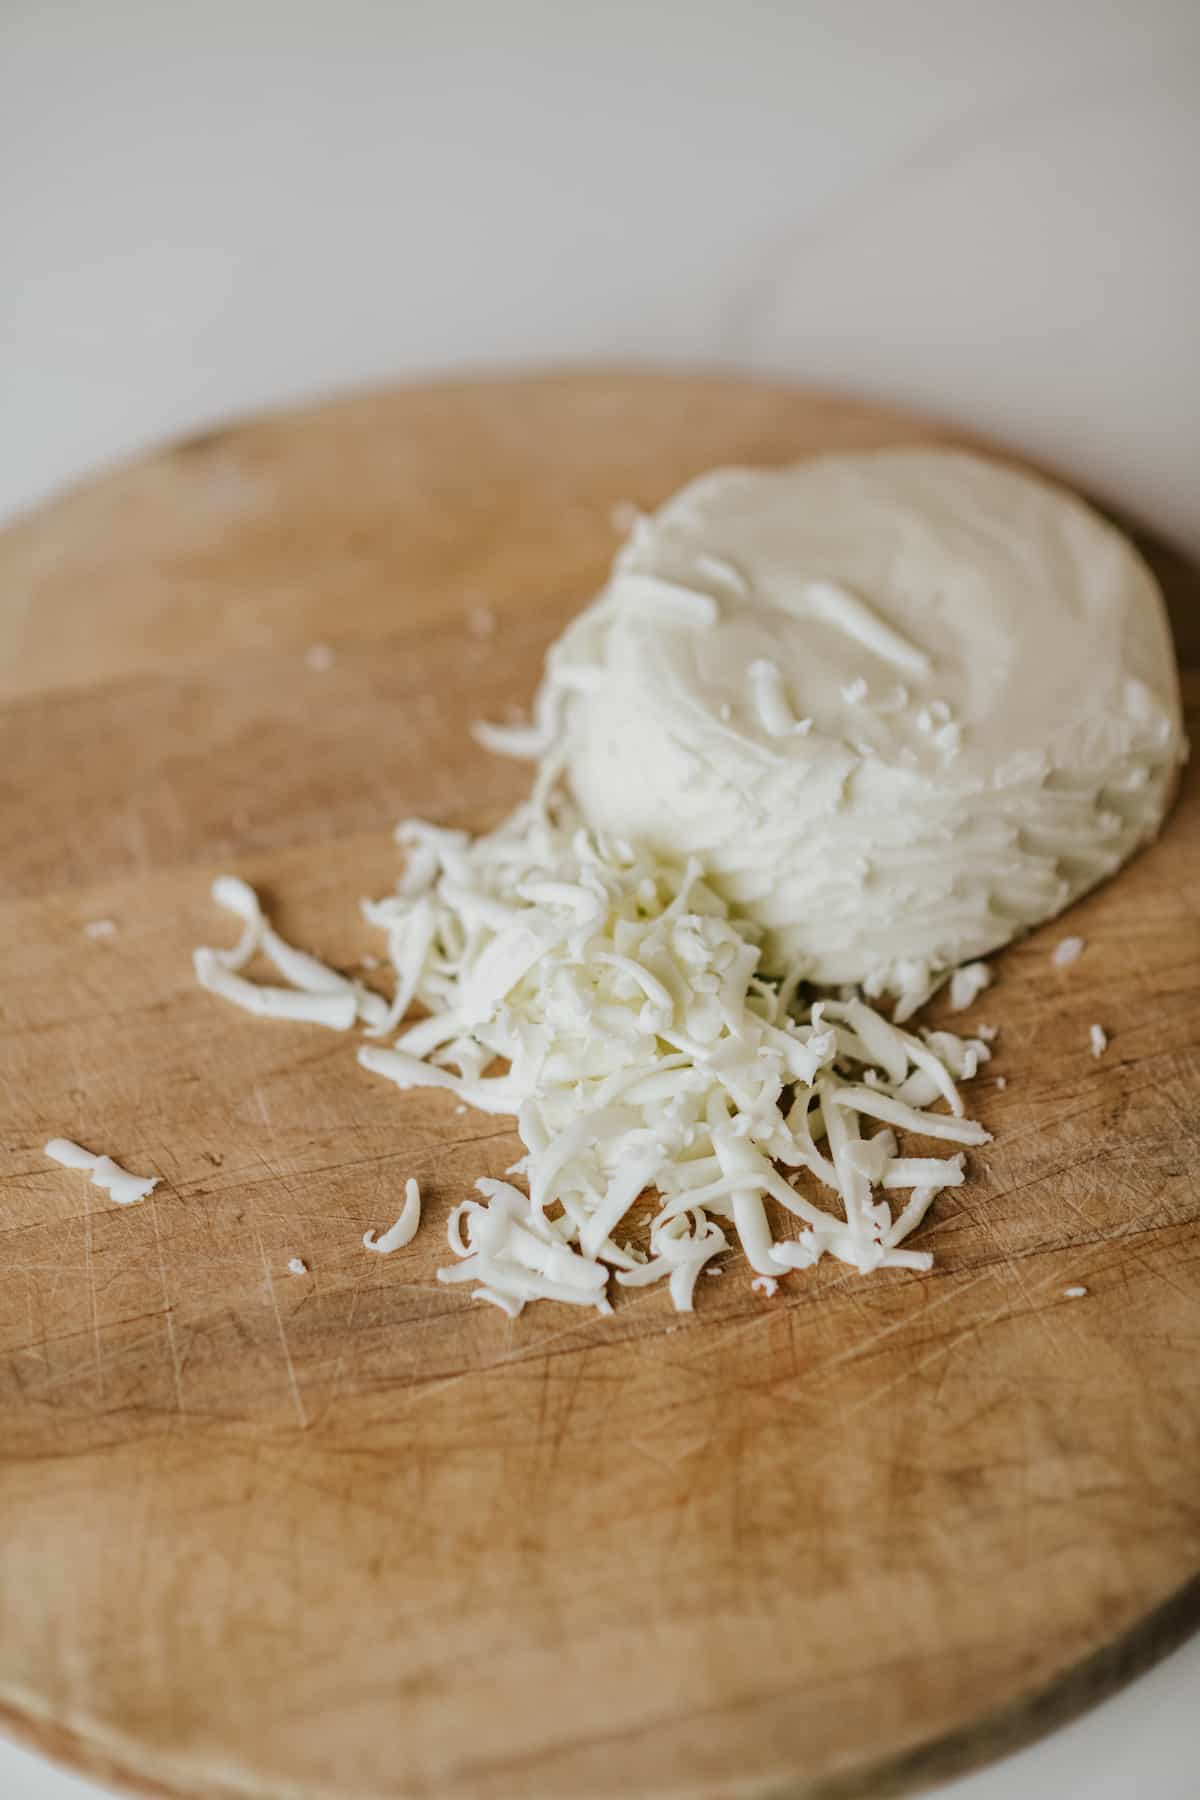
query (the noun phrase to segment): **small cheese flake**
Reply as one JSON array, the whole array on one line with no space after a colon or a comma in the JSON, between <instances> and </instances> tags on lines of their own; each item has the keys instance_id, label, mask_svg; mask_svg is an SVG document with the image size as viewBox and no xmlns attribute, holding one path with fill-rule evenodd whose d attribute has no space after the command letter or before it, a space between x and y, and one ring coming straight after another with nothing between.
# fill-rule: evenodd
<instances>
[{"instance_id":1,"label":"small cheese flake","mask_svg":"<svg viewBox=\"0 0 1200 1800\"><path fill-rule=\"evenodd\" d=\"M384 1255L406 1246L413 1240L419 1227L421 1215L421 1197L418 1181L411 1177L406 1181L404 1206L399 1217L391 1227L380 1236L370 1229L362 1236L365 1249Z\"/></svg>"},{"instance_id":2,"label":"small cheese flake","mask_svg":"<svg viewBox=\"0 0 1200 1800\"><path fill-rule=\"evenodd\" d=\"M1075 963L1082 955L1087 943L1081 936L1068 936L1059 942L1052 955L1052 963L1057 968L1065 968Z\"/></svg>"},{"instance_id":3,"label":"small cheese flake","mask_svg":"<svg viewBox=\"0 0 1200 1800\"><path fill-rule=\"evenodd\" d=\"M750 705L757 717L759 725L768 736L779 738L795 734L800 727L787 695L782 675L777 664L767 659L759 659L749 665L747 675Z\"/></svg>"},{"instance_id":4,"label":"small cheese flake","mask_svg":"<svg viewBox=\"0 0 1200 1800\"><path fill-rule=\"evenodd\" d=\"M329 645L322 643L315 643L308 648L305 654L305 662L310 670L320 673L328 672L334 665L335 659L335 653Z\"/></svg>"},{"instance_id":5,"label":"small cheese flake","mask_svg":"<svg viewBox=\"0 0 1200 1800\"><path fill-rule=\"evenodd\" d=\"M998 1075L995 1079L995 1086L998 1090L1002 1091L1006 1089L1008 1084L1007 1078L1002 1075Z\"/></svg>"},{"instance_id":6,"label":"small cheese flake","mask_svg":"<svg viewBox=\"0 0 1200 1800\"><path fill-rule=\"evenodd\" d=\"M932 667L929 657L882 620L863 599L836 582L821 580L808 583L796 605L786 598L783 603L790 611L819 617L842 631L872 654L889 661L903 672L918 676L929 676Z\"/></svg>"},{"instance_id":7,"label":"small cheese flake","mask_svg":"<svg viewBox=\"0 0 1200 1800\"><path fill-rule=\"evenodd\" d=\"M133 1175L107 1156L91 1153L73 1141L64 1139L51 1139L44 1147L44 1153L53 1160L68 1168L87 1172L93 1184L107 1191L114 1202L120 1205L132 1204L148 1196L159 1183L159 1178L144 1178Z\"/></svg>"},{"instance_id":8,"label":"small cheese flake","mask_svg":"<svg viewBox=\"0 0 1200 1800\"><path fill-rule=\"evenodd\" d=\"M716 625L720 617L720 608L716 598L702 589L681 581L676 581L642 570L627 570L622 579L621 592L624 603L662 616L664 623L706 629Z\"/></svg>"},{"instance_id":9,"label":"small cheese flake","mask_svg":"<svg viewBox=\"0 0 1200 1800\"><path fill-rule=\"evenodd\" d=\"M532 719L519 706L511 705L505 709L506 724L498 725L479 720L471 728L471 733L477 742L493 753L521 760L536 761L550 752L558 738L561 713L565 695L564 687L547 683L539 690Z\"/></svg>"},{"instance_id":10,"label":"small cheese flake","mask_svg":"<svg viewBox=\"0 0 1200 1800\"><path fill-rule=\"evenodd\" d=\"M1092 1023L1089 1028L1089 1036L1091 1055L1097 1059L1102 1057L1108 1046L1109 1041L1107 1033L1099 1023Z\"/></svg>"},{"instance_id":11,"label":"small cheese flake","mask_svg":"<svg viewBox=\"0 0 1200 1800\"><path fill-rule=\"evenodd\" d=\"M742 596L749 592L749 584L742 570L726 558L702 553L695 557L696 572L710 581L724 586L733 593Z\"/></svg>"},{"instance_id":12,"label":"small cheese flake","mask_svg":"<svg viewBox=\"0 0 1200 1800\"><path fill-rule=\"evenodd\" d=\"M297 1276L306 1275L309 1271L309 1266L302 1258L296 1257L292 1257L288 1262L287 1267L290 1274Z\"/></svg>"},{"instance_id":13,"label":"small cheese flake","mask_svg":"<svg viewBox=\"0 0 1200 1800\"><path fill-rule=\"evenodd\" d=\"M768 1276L758 1276L752 1280L751 1285L752 1290L769 1298L775 1296L778 1290L778 1279Z\"/></svg>"},{"instance_id":14,"label":"small cheese flake","mask_svg":"<svg viewBox=\"0 0 1200 1800\"><path fill-rule=\"evenodd\" d=\"M106 939L115 935L118 929L115 921L110 918L99 918L85 923L83 929L86 936L95 941Z\"/></svg>"},{"instance_id":15,"label":"small cheese flake","mask_svg":"<svg viewBox=\"0 0 1200 1800\"><path fill-rule=\"evenodd\" d=\"M1089 1292L1088 1287L1081 1285L1074 1285L1063 1290L1064 1297L1071 1299L1079 1299L1087 1296Z\"/></svg>"},{"instance_id":16,"label":"small cheese flake","mask_svg":"<svg viewBox=\"0 0 1200 1800\"><path fill-rule=\"evenodd\" d=\"M955 970L951 978L949 993L949 1006L952 1013L966 1010L991 983L992 975L987 965L979 960L962 966ZM977 1035L988 1041L982 1028Z\"/></svg>"}]
</instances>

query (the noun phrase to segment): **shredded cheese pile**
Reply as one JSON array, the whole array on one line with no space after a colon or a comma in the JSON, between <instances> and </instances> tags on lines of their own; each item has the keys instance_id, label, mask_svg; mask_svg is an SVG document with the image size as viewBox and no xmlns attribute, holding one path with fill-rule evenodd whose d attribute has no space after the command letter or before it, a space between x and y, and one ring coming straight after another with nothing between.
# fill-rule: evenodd
<instances>
[{"instance_id":1,"label":"shredded cheese pile","mask_svg":"<svg viewBox=\"0 0 1200 1800\"><path fill-rule=\"evenodd\" d=\"M213 891L246 925L235 952L198 951L196 971L204 987L252 1011L346 1027L359 1018L373 1037L392 1034L416 1007L422 1008L391 1043L362 1046L359 1063L402 1088L439 1087L481 1112L515 1116L525 1153L505 1180L482 1179L448 1222L455 1263L437 1271L442 1282L465 1282L512 1317L538 1298L611 1312L610 1282L635 1288L664 1280L677 1311L691 1311L698 1273L737 1239L761 1287L828 1255L864 1273L887 1267L927 1270L931 1254L903 1247L939 1192L964 1181L964 1148L989 1142L988 1132L965 1117L957 1085L990 1057L985 1040L901 1029L854 995L802 1001L798 976L773 983L760 978L756 928L732 917L694 860L681 867L587 829L545 769L532 799L494 833L478 838L413 820L397 829L408 862L395 894L363 905L367 918L385 932L397 983L391 1005L277 938L247 884L223 876ZM384 1237L363 1242L382 1253L409 1242L419 1224L420 1198L412 1182L400 1221ZM238 972L258 949L300 990L259 988ZM955 1147L947 1156L902 1156L896 1131L912 1131ZM631 1240L629 1215L647 1192L653 1196L647 1251ZM777 1237L766 1201L781 1207L790 1230Z\"/></svg>"}]
</instances>

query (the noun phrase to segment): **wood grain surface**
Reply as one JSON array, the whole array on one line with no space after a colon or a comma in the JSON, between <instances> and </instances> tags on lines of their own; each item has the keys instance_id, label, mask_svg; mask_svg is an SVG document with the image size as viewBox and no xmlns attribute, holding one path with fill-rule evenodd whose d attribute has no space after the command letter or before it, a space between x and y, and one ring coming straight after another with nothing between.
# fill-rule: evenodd
<instances>
[{"instance_id":1,"label":"wood grain surface","mask_svg":"<svg viewBox=\"0 0 1200 1800\"><path fill-rule=\"evenodd\" d=\"M826 1264L761 1299L738 1258L681 1321L663 1291L622 1292L610 1321L538 1305L514 1323L435 1282L450 1205L514 1159L516 1136L432 1091L406 1097L357 1069L350 1037L246 1018L193 987L189 948L232 936L207 896L213 874L233 868L263 888L285 933L349 969L378 945L356 908L398 872L389 826L408 813L481 827L519 796L524 772L475 748L466 724L528 698L545 644L599 583L614 546L613 503L654 503L704 467L947 435L879 410L732 376L596 371L438 383L361 395L204 434L70 493L0 536L0 975L5 1093L0 1202L0 1711L14 1729L99 1775L196 1800L668 1796L817 1798L902 1792L1010 1744L1105 1690L1200 1616L1200 795L1190 774L1162 841L1069 916L996 959L997 983L976 1013L1001 1027L992 1075L969 1092L996 1139L923 1231L935 1272L863 1277ZM59 1134L163 1179L151 1200L126 1210L40 1153ZM392 1222L407 1174L421 1177L427 1222L411 1249L384 1260L363 1253L362 1231ZM1200 620L1195 578L1162 553L1196 729ZM1088 939L1081 962L1055 971L1049 953L1066 928ZM467 613L487 603L495 636L472 636ZM1112 1038L1100 1062L1087 1049L1094 1019ZM316 641L337 653L324 673L304 659Z\"/></svg>"}]
</instances>

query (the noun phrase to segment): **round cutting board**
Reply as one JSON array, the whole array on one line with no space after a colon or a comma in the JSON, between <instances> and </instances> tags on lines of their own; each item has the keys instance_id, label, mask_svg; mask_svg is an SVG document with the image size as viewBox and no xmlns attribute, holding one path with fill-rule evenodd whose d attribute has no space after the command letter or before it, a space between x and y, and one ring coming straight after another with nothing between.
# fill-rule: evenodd
<instances>
[{"instance_id":1,"label":"round cutting board","mask_svg":"<svg viewBox=\"0 0 1200 1800\"><path fill-rule=\"evenodd\" d=\"M197 436L66 495L0 537L0 994L7 1101L0 1166L0 1716L44 1748L103 1776L196 1800L664 1796L873 1796L902 1791L1011 1744L1098 1694L1186 1630L1200 1612L1200 1190L1200 836L1192 777L1160 842L1069 916L996 959L997 981L973 1014L1000 1027L996 1058L970 1097L996 1139L923 1230L935 1271L864 1278L826 1264L760 1298L737 1257L682 1320L659 1289L625 1293L608 1321L539 1304L515 1322L436 1282L449 1207L517 1154L514 1132L433 1092L404 1096L358 1069L348 1036L248 1019L192 985L190 947L233 937L207 896L213 874L232 868L262 888L284 933L349 969L380 946L356 907L398 872L389 827L407 814L483 827L521 795L525 773L475 748L466 726L528 698L545 645L604 577L620 502L653 505L698 470L944 435L877 409L726 375L594 371L441 382L355 396ZM126 1209L41 1155L50 1135L70 1136L162 1181L151 1200ZM368 1256L361 1235L393 1221L407 1174L421 1178L426 1223L410 1250ZM1192 705L1197 700L1197 584L1163 555ZM1058 971L1050 951L1068 928L1088 940L1082 960ZM1110 1034L1102 1059L1088 1053L1093 1020Z\"/></svg>"}]
</instances>

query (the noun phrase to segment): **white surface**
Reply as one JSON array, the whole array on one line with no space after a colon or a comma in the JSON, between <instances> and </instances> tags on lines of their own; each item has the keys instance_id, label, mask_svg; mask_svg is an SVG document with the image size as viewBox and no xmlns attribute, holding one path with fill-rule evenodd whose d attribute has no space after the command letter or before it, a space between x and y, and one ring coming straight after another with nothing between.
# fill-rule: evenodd
<instances>
[{"instance_id":1,"label":"white surface","mask_svg":"<svg viewBox=\"0 0 1200 1800\"><path fill-rule=\"evenodd\" d=\"M1007 439L1198 548L1195 316L1200 260L1192 191L1200 157L1200 6L1178 0L659 0L570 5L569 0L214 0L188 9L154 0L0 0L0 516L110 456L234 411L349 381L446 365L584 356L726 359L912 402ZM1194 1645L1128 1694L1031 1752L944 1791L959 1800L1182 1800L1196 1793L1194 1702L1200 1691L1200 1647ZM91 1790L0 1745L0 1792L17 1800L62 1800Z\"/></svg>"}]
</instances>

